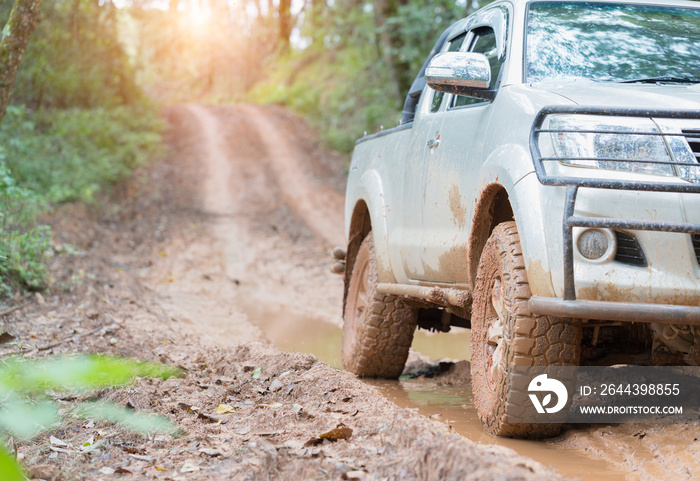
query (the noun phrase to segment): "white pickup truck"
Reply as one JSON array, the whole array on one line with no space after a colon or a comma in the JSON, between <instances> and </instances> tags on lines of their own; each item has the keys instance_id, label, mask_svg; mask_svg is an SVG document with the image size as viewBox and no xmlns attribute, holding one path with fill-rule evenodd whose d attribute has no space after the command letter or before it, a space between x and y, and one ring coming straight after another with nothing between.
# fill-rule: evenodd
<instances>
[{"instance_id":1,"label":"white pickup truck","mask_svg":"<svg viewBox=\"0 0 700 481\"><path fill-rule=\"evenodd\" d=\"M509 367L619 363L700 365L700 7L698 1L598 1L500 0L451 26L438 41L409 92L400 126L358 139L352 158L346 196L345 306L342 355L345 368L361 376L397 377L402 371L416 326L446 332L452 325L471 328L472 387L477 411L487 432L510 436L543 436L558 431L558 425L508 423L508 413L516 410L526 394L509 385Z\"/></svg>"}]
</instances>

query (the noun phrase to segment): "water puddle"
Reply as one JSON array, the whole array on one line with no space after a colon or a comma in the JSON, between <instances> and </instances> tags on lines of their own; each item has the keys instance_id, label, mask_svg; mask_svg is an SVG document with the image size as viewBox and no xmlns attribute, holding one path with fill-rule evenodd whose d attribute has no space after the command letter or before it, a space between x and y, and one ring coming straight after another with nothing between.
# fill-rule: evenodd
<instances>
[{"instance_id":1,"label":"water puddle","mask_svg":"<svg viewBox=\"0 0 700 481\"><path fill-rule=\"evenodd\" d=\"M477 443L502 445L533 459L563 475L588 481L618 481L626 479L625 473L605 461L584 456L578 451L561 447L546 441L532 441L495 437L484 432L475 411L470 386L445 386L432 379L420 379L380 380L364 380L369 384L378 388L385 397L403 408L415 409L420 413L448 424L458 433ZM338 326L310 316L293 312L288 307L254 302L244 307L250 319L256 324L273 344L282 350L311 353L334 368L342 369L341 351L342 331ZM413 343L413 348L432 359L468 359L470 354L468 349L470 331L466 329L456 329L449 334L417 331Z\"/></svg>"},{"instance_id":2,"label":"water puddle","mask_svg":"<svg viewBox=\"0 0 700 481\"><path fill-rule=\"evenodd\" d=\"M614 466L602 460L589 458L572 449L566 449L545 441L534 441L505 438L492 436L484 432L478 419L473 403L469 387L444 386L429 379L401 379L397 381L377 380L364 381L378 388L385 397L401 407L417 410L421 414L432 417L453 427L456 432L475 442L485 444L495 444L513 449L519 454L533 459L563 475L587 481L618 481L626 479L625 472L619 470Z\"/></svg>"},{"instance_id":3,"label":"water puddle","mask_svg":"<svg viewBox=\"0 0 700 481\"><path fill-rule=\"evenodd\" d=\"M261 302L252 299L248 302L244 302L242 306L251 322L257 325L271 343L283 351L309 353L336 369L343 369L341 355L342 329L336 325L308 314L293 311L287 306Z\"/></svg>"},{"instance_id":4,"label":"water puddle","mask_svg":"<svg viewBox=\"0 0 700 481\"><path fill-rule=\"evenodd\" d=\"M337 369L343 369L341 356L342 328L314 316L292 311L288 306L252 301L244 303L243 307L251 321L255 323L263 332L268 340L281 350L315 354L317 358ZM435 333L419 330L415 333L412 348L432 359L462 359L470 357L469 348L469 329L455 328L449 333Z\"/></svg>"}]
</instances>

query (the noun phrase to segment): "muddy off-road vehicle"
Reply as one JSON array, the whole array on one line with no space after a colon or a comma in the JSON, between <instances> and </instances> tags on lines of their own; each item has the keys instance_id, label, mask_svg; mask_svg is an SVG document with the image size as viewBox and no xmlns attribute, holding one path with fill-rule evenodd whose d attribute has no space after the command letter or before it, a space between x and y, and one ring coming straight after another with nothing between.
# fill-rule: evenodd
<instances>
[{"instance_id":1,"label":"muddy off-road vehicle","mask_svg":"<svg viewBox=\"0 0 700 481\"><path fill-rule=\"evenodd\" d=\"M352 158L346 194L346 252L336 252L346 279L342 357L346 369L363 377L397 377L402 372L416 327L440 331L456 326L471 328L472 386L476 408L486 430L497 435L540 436L557 432L558 425L508 423L508 416L528 396L509 385L510 366L607 365L614 363L700 365L700 3L691 1L549 1L505 0L496 2L451 26L440 38L408 93L400 126L358 139Z\"/></svg>"}]
</instances>

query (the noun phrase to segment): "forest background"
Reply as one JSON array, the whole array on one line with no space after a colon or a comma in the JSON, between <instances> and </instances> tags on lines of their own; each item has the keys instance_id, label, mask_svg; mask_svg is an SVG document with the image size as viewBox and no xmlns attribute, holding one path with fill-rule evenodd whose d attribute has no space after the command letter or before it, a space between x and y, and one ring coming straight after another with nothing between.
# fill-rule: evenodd
<instances>
[{"instance_id":1,"label":"forest background","mask_svg":"<svg viewBox=\"0 0 700 481\"><path fill-rule=\"evenodd\" d=\"M219 104L248 102L283 104L306 118L330 147L349 154L357 136L398 124L403 97L433 44L447 26L489 2L434 0L145 0L43 0L41 7L41 19L32 35L14 83L14 92L0 127L0 298L19 298L24 292L46 288L46 256L57 255L68 246L53 245L50 228L38 225L37 218L57 204L76 201L92 205L107 202L111 190L159 151L164 124L159 114L160 106L184 102ZM15 0L0 0L0 26L7 22ZM11 33L8 24L2 38Z\"/></svg>"}]
</instances>

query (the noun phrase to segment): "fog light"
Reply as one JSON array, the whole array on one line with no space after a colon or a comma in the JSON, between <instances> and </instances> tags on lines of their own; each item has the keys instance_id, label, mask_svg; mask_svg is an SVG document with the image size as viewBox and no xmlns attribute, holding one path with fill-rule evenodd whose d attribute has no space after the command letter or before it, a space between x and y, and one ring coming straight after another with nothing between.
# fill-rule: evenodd
<instances>
[{"instance_id":1,"label":"fog light","mask_svg":"<svg viewBox=\"0 0 700 481\"><path fill-rule=\"evenodd\" d=\"M582 232L579 236L577 242L577 247L582 256L591 260L596 260L601 258L608 252L609 244L608 236L603 231L596 229L589 229Z\"/></svg>"}]
</instances>

